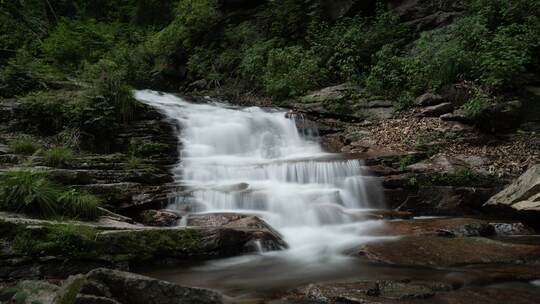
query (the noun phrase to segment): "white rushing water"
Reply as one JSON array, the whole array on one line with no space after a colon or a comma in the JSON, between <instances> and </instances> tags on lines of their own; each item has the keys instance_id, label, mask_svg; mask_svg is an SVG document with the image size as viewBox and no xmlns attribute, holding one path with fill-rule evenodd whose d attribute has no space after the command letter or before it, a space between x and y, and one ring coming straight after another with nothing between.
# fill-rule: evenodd
<instances>
[{"instance_id":1,"label":"white rushing water","mask_svg":"<svg viewBox=\"0 0 540 304\"><path fill-rule=\"evenodd\" d=\"M325 152L315 140L302 136L293 119L287 118L284 110L266 110L254 107L241 108L209 101L205 103L190 103L174 95L145 90L134 92L137 99L158 109L179 125L179 140L181 144L181 161L174 170L176 179L192 189L197 212L228 212L257 214L282 234L291 249L267 254L300 261L305 267L333 267L345 258L338 253L366 240L362 233L366 226L377 225L372 222L356 222L354 216L358 209L380 207L381 196L375 179L364 175L365 169L360 160L346 160ZM180 207L183 202L178 201L175 206Z\"/></svg>"}]
</instances>

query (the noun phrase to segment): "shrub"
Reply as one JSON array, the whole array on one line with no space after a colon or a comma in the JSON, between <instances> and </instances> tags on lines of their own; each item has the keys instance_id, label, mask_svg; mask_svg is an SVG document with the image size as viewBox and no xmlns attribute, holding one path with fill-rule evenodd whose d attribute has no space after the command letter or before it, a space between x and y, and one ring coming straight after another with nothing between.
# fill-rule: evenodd
<instances>
[{"instance_id":1,"label":"shrub","mask_svg":"<svg viewBox=\"0 0 540 304\"><path fill-rule=\"evenodd\" d=\"M319 66L319 58L309 51L307 51L299 46L292 47L273 49L268 53L268 59L263 77L263 83L266 93L278 98L283 98L300 95L311 89L314 89L324 77L324 72Z\"/></svg>"},{"instance_id":2,"label":"shrub","mask_svg":"<svg viewBox=\"0 0 540 304\"><path fill-rule=\"evenodd\" d=\"M266 41L261 41L256 43L245 51L243 55L242 59L240 63L239 70L240 76L244 79L262 88L263 77L268 59L268 53L274 48L275 42L274 40L268 40Z\"/></svg>"},{"instance_id":3,"label":"shrub","mask_svg":"<svg viewBox=\"0 0 540 304\"><path fill-rule=\"evenodd\" d=\"M154 35L146 44L146 49L148 53L154 57L163 56L169 56L178 53L184 53L195 48L199 39L204 35L209 33L211 28L218 20L220 15L217 9L218 5L217 0L180 0L176 8L174 20L166 27Z\"/></svg>"},{"instance_id":4,"label":"shrub","mask_svg":"<svg viewBox=\"0 0 540 304\"><path fill-rule=\"evenodd\" d=\"M80 68L83 62L96 62L109 50L113 47L115 38L119 28L118 24L97 22L94 20L81 20L62 18L48 38L43 41L43 48L44 56L56 64L69 70Z\"/></svg>"},{"instance_id":5,"label":"shrub","mask_svg":"<svg viewBox=\"0 0 540 304\"><path fill-rule=\"evenodd\" d=\"M369 75L366 80L366 87L371 91L377 94L381 94L393 96L399 96L408 86L408 89L414 89L409 86L409 81L410 77L408 74L416 63L414 59L400 55L398 51L390 45L386 45L375 55L376 63L372 68Z\"/></svg>"},{"instance_id":6,"label":"shrub","mask_svg":"<svg viewBox=\"0 0 540 304\"><path fill-rule=\"evenodd\" d=\"M374 18L345 18L340 20L331 26L325 25L310 38L314 51L322 57L323 62L327 62L328 69L334 79L338 80L359 81L363 75L368 71L371 64L373 54L377 52L383 45L392 43L398 39L403 38L407 32L405 27L399 22L399 18L391 13L384 11L380 6Z\"/></svg>"},{"instance_id":7,"label":"shrub","mask_svg":"<svg viewBox=\"0 0 540 304\"><path fill-rule=\"evenodd\" d=\"M71 161L72 161L74 157L73 152L70 148L64 147L58 146L60 147L54 147L44 152L43 158L45 163L49 166L54 167L62 167L66 165Z\"/></svg>"},{"instance_id":8,"label":"shrub","mask_svg":"<svg viewBox=\"0 0 540 304\"><path fill-rule=\"evenodd\" d=\"M524 36L527 35L525 28L520 26L501 27L496 31L491 39L484 41L477 52L477 57L478 62L474 69L481 83L493 87L502 87L514 85L526 70L527 65L531 62L530 45Z\"/></svg>"},{"instance_id":9,"label":"shrub","mask_svg":"<svg viewBox=\"0 0 540 304\"><path fill-rule=\"evenodd\" d=\"M8 211L25 213L45 217L58 216L60 211L57 200L60 194L59 187L50 182L42 172L27 170L16 170L7 172L0 175L0 204L1 208Z\"/></svg>"},{"instance_id":10,"label":"shrub","mask_svg":"<svg viewBox=\"0 0 540 304\"><path fill-rule=\"evenodd\" d=\"M48 83L56 77L58 77L57 71L52 67L36 57L31 51L24 49L20 49L13 58L7 61L6 65L0 70L0 93L0 97L12 97L17 95L21 95L27 92L35 90L44 89L48 88Z\"/></svg>"},{"instance_id":11,"label":"shrub","mask_svg":"<svg viewBox=\"0 0 540 304\"><path fill-rule=\"evenodd\" d=\"M9 142L9 147L12 152L22 154L32 154L38 151L41 147L32 136L21 136Z\"/></svg>"},{"instance_id":12,"label":"shrub","mask_svg":"<svg viewBox=\"0 0 540 304\"><path fill-rule=\"evenodd\" d=\"M69 123L73 116L67 114L67 110L73 107L73 105L78 104L83 98L80 92L69 91L65 90L49 90L30 93L21 100L21 109L22 113L21 118L17 120L18 127L41 135L49 136L62 131L64 127L69 126Z\"/></svg>"},{"instance_id":13,"label":"shrub","mask_svg":"<svg viewBox=\"0 0 540 304\"><path fill-rule=\"evenodd\" d=\"M259 15L260 22L265 34L269 37L279 37L291 41L296 41L301 40L323 20L323 1L319 0L283 0L281 1L269 1L264 10Z\"/></svg>"},{"instance_id":14,"label":"shrub","mask_svg":"<svg viewBox=\"0 0 540 304\"><path fill-rule=\"evenodd\" d=\"M85 192L79 192L75 190L68 190L62 194L59 198L59 203L61 204L64 214L72 218L76 218L86 220L93 220L99 217L102 213L99 208L102 204L100 199L93 195Z\"/></svg>"},{"instance_id":15,"label":"shrub","mask_svg":"<svg viewBox=\"0 0 540 304\"><path fill-rule=\"evenodd\" d=\"M94 81L92 88L85 92L85 96L65 109L64 114L69 120L68 126L72 128L79 129L82 133L91 134L95 138L99 138L105 141L114 138L124 124L129 123L132 119L135 111L136 103L132 95L132 88L113 75L108 75Z\"/></svg>"},{"instance_id":16,"label":"shrub","mask_svg":"<svg viewBox=\"0 0 540 304\"><path fill-rule=\"evenodd\" d=\"M476 82L493 90L499 90L513 87L519 84L520 76L526 72L540 46L540 21L535 17L528 18L521 23L504 24L494 28L490 27L489 19L483 14L464 17L454 25L422 34L408 53L400 54L387 46L377 53L376 57L377 61L370 73L366 83L367 87L374 91L381 92L387 91L395 96L399 96L400 92L409 91L416 95L429 90L434 91L463 80Z\"/></svg>"},{"instance_id":17,"label":"shrub","mask_svg":"<svg viewBox=\"0 0 540 304\"><path fill-rule=\"evenodd\" d=\"M483 90L478 88L474 88L474 94L472 98L466 103L461 107L466 117L472 120L472 121L476 121L481 115L489 106L491 103L491 99L489 95Z\"/></svg>"}]
</instances>

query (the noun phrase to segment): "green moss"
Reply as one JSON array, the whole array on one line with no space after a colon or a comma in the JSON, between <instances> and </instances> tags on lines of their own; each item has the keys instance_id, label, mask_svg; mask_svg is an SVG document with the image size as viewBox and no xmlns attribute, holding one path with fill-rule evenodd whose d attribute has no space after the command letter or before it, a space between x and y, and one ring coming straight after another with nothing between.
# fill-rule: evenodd
<instances>
[{"instance_id":1,"label":"green moss","mask_svg":"<svg viewBox=\"0 0 540 304\"><path fill-rule=\"evenodd\" d=\"M201 244L203 240L198 230L190 229L150 230L128 231L103 231L87 226L71 224L46 224L30 228L23 225L5 222L0 220L0 240L10 243L16 251L29 256L44 256L51 255L76 259L83 259L106 260L114 262L142 263L148 261L154 261L163 257L196 257L204 254Z\"/></svg>"},{"instance_id":2,"label":"green moss","mask_svg":"<svg viewBox=\"0 0 540 304\"><path fill-rule=\"evenodd\" d=\"M122 232L111 232L100 235L98 243L109 244L105 249L105 253L113 255L116 262L117 261L143 262L160 257L177 257L196 256L202 254L201 242L202 242L201 236L198 231L191 229L185 229L181 230L153 230Z\"/></svg>"},{"instance_id":3,"label":"green moss","mask_svg":"<svg viewBox=\"0 0 540 304\"><path fill-rule=\"evenodd\" d=\"M135 154L139 156L145 157L157 155L166 153L170 150L169 145L161 143L158 143L147 141L141 143L137 143L135 146Z\"/></svg>"},{"instance_id":4,"label":"green moss","mask_svg":"<svg viewBox=\"0 0 540 304\"><path fill-rule=\"evenodd\" d=\"M61 224L57 225L47 225L34 229L28 229L17 227L17 233L13 239L13 244L15 249L30 255L36 256L47 255L54 255L67 256L75 258L94 258L99 256L99 248L96 247L95 240L99 232L98 230L90 227L70 224Z\"/></svg>"}]
</instances>

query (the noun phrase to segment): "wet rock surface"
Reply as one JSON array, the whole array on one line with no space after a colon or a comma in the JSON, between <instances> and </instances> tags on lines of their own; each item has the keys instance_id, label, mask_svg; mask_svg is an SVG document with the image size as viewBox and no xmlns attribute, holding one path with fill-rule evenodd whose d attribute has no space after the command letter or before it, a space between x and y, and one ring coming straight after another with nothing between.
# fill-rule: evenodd
<instances>
[{"instance_id":1,"label":"wet rock surface","mask_svg":"<svg viewBox=\"0 0 540 304\"><path fill-rule=\"evenodd\" d=\"M506 243L479 237L467 237L453 238L417 236L410 236L397 239L397 240L367 244L358 249L357 254L363 256L372 261L394 265L413 266L445 267L472 264L514 263L517 261L535 263L540 262L540 246L514 244Z\"/></svg>"}]
</instances>

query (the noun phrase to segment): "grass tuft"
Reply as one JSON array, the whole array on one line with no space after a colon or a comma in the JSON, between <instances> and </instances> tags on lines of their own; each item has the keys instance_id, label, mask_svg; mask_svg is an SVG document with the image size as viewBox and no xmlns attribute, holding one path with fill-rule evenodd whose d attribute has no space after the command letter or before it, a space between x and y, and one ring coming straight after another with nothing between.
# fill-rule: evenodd
<instances>
[{"instance_id":1,"label":"grass tuft","mask_svg":"<svg viewBox=\"0 0 540 304\"><path fill-rule=\"evenodd\" d=\"M32 136L21 136L16 139L12 140L9 144L9 147L12 152L19 154L23 154L30 155L34 153L40 149L41 147Z\"/></svg>"},{"instance_id":2,"label":"grass tuft","mask_svg":"<svg viewBox=\"0 0 540 304\"><path fill-rule=\"evenodd\" d=\"M62 167L66 166L69 162L73 160L74 157L73 152L70 148L62 147L54 147L44 153L44 161L48 166L53 167Z\"/></svg>"}]
</instances>

